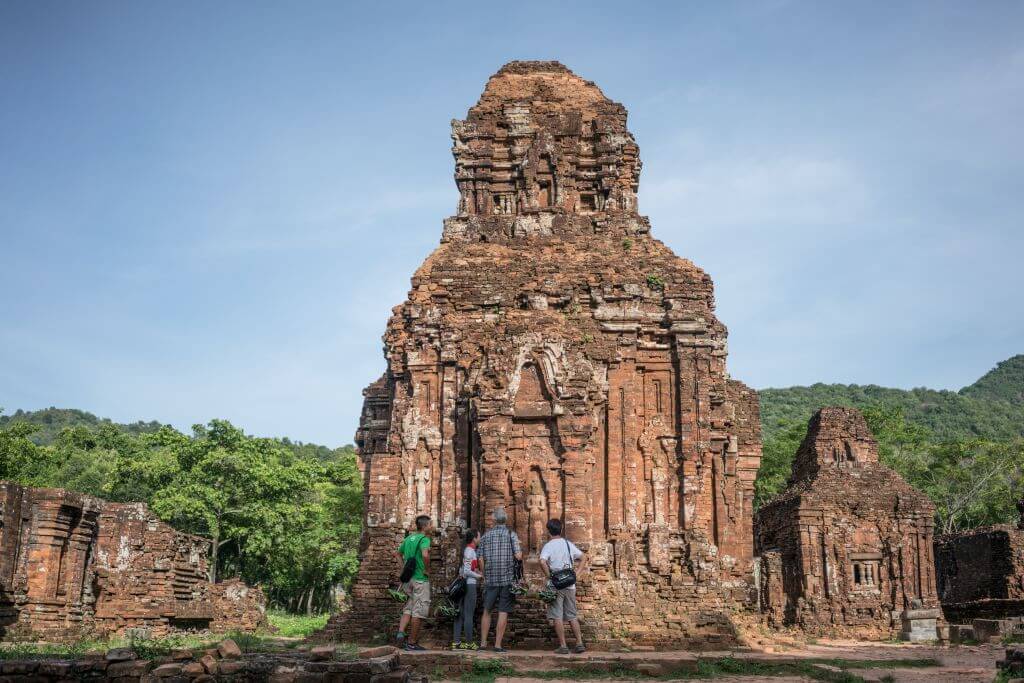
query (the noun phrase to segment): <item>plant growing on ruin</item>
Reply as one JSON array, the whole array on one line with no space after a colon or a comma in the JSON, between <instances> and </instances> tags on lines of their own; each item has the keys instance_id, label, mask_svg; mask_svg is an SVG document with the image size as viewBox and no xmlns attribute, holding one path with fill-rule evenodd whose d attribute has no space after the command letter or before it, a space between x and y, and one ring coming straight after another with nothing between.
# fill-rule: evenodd
<instances>
[{"instance_id":1,"label":"plant growing on ruin","mask_svg":"<svg viewBox=\"0 0 1024 683\"><path fill-rule=\"evenodd\" d=\"M664 279L660 275L654 274L648 274L646 278L646 282L648 287L654 290L663 290L665 285Z\"/></svg>"}]
</instances>

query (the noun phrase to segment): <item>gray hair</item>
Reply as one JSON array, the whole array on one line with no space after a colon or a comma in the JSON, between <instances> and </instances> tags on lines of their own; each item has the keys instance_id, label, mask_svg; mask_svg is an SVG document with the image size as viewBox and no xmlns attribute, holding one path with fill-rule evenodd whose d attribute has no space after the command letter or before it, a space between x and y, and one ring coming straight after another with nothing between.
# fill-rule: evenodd
<instances>
[{"instance_id":1,"label":"gray hair","mask_svg":"<svg viewBox=\"0 0 1024 683\"><path fill-rule=\"evenodd\" d=\"M494 520L497 524L505 524L507 521L507 514L504 507L497 507L492 511L492 515Z\"/></svg>"}]
</instances>

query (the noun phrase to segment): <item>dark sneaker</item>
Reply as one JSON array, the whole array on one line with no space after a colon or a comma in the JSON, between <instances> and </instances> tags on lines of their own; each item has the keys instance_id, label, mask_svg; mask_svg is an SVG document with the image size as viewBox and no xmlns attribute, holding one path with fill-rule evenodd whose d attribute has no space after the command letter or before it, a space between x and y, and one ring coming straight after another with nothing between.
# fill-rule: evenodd
<instances>
[{"instance_id":1,"label":"dark sneaker","mask_svg":"<svg viewBox=\"0 0 1024 683\"><path fill-rule=\"evenodd\" d=\"M565 655L569 654L569 649L566 647L560 647L555 650L554 649L554 654Z\"/></svg>"},{"instance_id":2,"label":"dark sneaker","mask_svg":"<svg viewBox=\"0 0 1024 683\"><path fill-rule=\"evenodd\" d=\"M574 649L574 653L579 654L585 653L586 651L586 647L582 644L577 644Z\"/></svg>"},{"instance_id":3,"label":"dark sneaker","mask_svg":"<svg viewBox=\"0 0 1024 683\"><path fill-rule=\"evenodd\" d=\"M424 651L427 649L420 645L416 644L409 643L405 645L405 651Z\"/></svg>"},{"instance_id":4,"label":"dark sneaker","mask_svg":"<svg viewBox=\"0 0 1024 683\"><path fill-rule=\"evenodd\" d=\"M508 650L502 647L494 647L493 646L492 651L498 653L506 653L507 651Z\"/></svg>"}]
</instances>

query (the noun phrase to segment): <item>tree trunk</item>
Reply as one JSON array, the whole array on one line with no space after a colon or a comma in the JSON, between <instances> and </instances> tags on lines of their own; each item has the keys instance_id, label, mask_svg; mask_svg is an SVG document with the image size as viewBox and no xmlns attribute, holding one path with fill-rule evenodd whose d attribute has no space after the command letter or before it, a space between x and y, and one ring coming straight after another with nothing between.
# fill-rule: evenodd
<instances>
[{"instance_id":1,"label":"tree trunk","mask_svg":"<svg viewBox=\"0 0 1024 683\"><path fill-rule=\"evenodd\" d=\"M220 542L219 544L219 526L213 531L212 538L212 545L211 558L209 570L210 583L216 583L218 568L217 569Z\"/></svg>"},{"instance_id":2,"label":"tree trunk","mask_svg":"<svg viewBox=\"0 0 1024 683\"><path fill-rule=\"evenodd\" d=\"M313 601L315 594L315 587L310 587L309 591L309 595L307 600L306 611L307 616L312 615L313 613Z\"/></svg>"}]
</instances>

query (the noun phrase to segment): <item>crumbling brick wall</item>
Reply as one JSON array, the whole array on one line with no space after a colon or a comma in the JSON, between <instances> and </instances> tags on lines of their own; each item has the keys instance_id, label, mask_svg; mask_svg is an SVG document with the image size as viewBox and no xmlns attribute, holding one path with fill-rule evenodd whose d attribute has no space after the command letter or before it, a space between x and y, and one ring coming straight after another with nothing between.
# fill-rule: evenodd
<instances>
[{"instance_id":1,"label":"crumbling brick wall","mask_svg":"<svg viewBox=\"0 0 1024 683\"><path fill-rule=\"evenodd\" d=\"M211 605L213 618L209 625L212 630L220 632L235 630L250 632L267 626L265 594L259 586L250 586L237 577L210 585L208 591L208 599Z\"/></svg>"},{"instance_id":2,"label":"crumbling brick wall","mask_svg":"<svg viewBox=\"0 0 1024 683\"><path fill-rule=\"evenodd\" d=\"M946 619L956 623L965 623L977 618L1001 618L1024 615L1024 530L1010 525L999 525L936 537L935 554L938 592Z\"/></svg>"},{"instance_id":3,"label":"crumbling brick wall","mask_svg":"<svg viewBox=\"0 0 1024 683\"><path fill-rule=\"evenodd\" d=\"M101 635L120 633L127 628L143 628L158 636L174 628L205 627L213 623L236 629L264 622L259 590L239 600L224 601L228 586L210 586L207 574L208 540L178 532L154 516L143 503L120 504L65 490L31 488L8 482L0 483L0 636L66 639L86 634Z\"/></svg>"},{"instance_id":4,"label":"crumbling brick wall","mask_svg":"<svg viewBox=\"0 0 1024 683\"><path fill-rule=\"evenodd\" d=\"M714 315L713 285L708 275L651 237L648 220L638 214L639 150L626 125L626 108L607 99L597 87L555 62L512 62L493 76L466 119L451 123L459 201L457 214L445 220L441 243L414 275L408 301L395 308L385 335L386 373L367 389L358 440L365 473L366 511L360 569L352 589L352 610L331 622L328 631L340 638L369 640L391 631L399 607L384 592L397 573L394 549L418 513L432 515L439 529L431 578L438 587L456 572L459 529L487 527L491 510L504 505L525 549L527 578L535 588L542 584L538 555L547 518L563 518L570 538L588 553L590 571L580 580L579 601L586 627L596 639L710 647L732 641L731 611L748 603L753 593L751 536L753 485L760 459L760 426L757 394L726 374L726 328ZM510 626L519 643L550 636L540 606L523 600Z\"/></svg>"},{"instance_id":5,"label":"crumbling brick wall","mask_svg":"<svg viewBox=\"0 0 1024 683\"><path fill-rule=\"evenodd\" d=\"M890 638L900 629L902 612L916 606L927 610L938 607L932 546L934 506L924 494L916 491L891 469L878 462L878 447L861 413L853 408L823 408L811 418L806 436L795 458L787 490L759 510L754 521L758 552L768 561L768 585L762 582L762 610L776 625L795 625L812 632L875 638Z\"/></svg>"},{"instance_id":6,"label":"crumbling brick wall","mask_svg":"<svg viewBox=\"0 0 1024 683\"><path fill-rule=\"evenodd\" d=\"M102 511L102 501L82 494L53 489L28 489L9 482L0 482L2 529L3 574L0 578L0 630L10 636L31 634L44 638L53 639L90 630L95 599L91 577L85 568L90 564L99 517Z\"/></svg>"}]
</instances>

